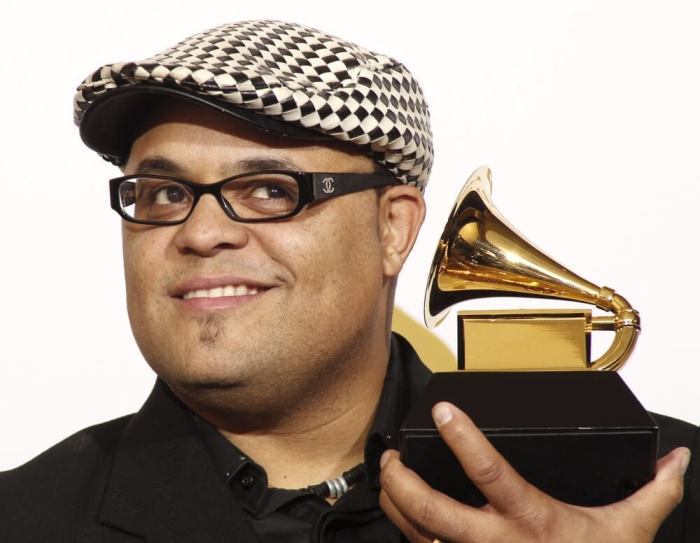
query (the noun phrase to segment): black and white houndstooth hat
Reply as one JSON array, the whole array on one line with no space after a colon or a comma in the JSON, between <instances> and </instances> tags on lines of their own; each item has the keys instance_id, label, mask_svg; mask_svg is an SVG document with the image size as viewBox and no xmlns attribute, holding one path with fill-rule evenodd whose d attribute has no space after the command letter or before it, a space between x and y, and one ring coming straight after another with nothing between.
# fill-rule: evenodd
<instances>
[{"instance_id":1,"label":"black and white houndstooth hat","mask_svg":"<svg viewBox=\"0 0 700 543\"><path fill-rule=\"evenodd\" d=\"M74 119L87 146L116 164L123 163L131 143L131 131L150 101L166 94L205 104L244 120L272 133L291 137L321 139L333 138L359 145L377 162L401 181L424 189L432 166L433 150L428 108L420 87L410 72L396 60L311 28L288 22L262 20L227 24L195 35L144 61L108 64L89 75L78 87L74 102Z\"/></svg>"}]
</instances>

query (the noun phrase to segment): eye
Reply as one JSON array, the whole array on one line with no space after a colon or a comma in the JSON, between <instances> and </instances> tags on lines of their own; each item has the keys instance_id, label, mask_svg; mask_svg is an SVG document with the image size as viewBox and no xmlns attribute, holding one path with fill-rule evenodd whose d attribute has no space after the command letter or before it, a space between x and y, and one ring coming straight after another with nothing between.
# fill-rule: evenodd
<instances>
[{"instance_id":1,"label":"eye","mask_svg":"<svg viewBox=\"0 0 700 543\"><path fill-rule=\"evenodd\" d=\"M256 218L282 216L290 213L295 209L299 200L299 187L294 177L282 172L262 172L255 174L238 177L232 180L223 187L221 193L238 216L245 218Z\"/></svg>"},{"instance_id":2,"label":"eye","mask_svg":"<svg viewBox=\"0 0 700 543\"><path fill-rule=\"evenodd\" d=\"M182 186L176 185L161 186L153 192L153 200L156 204L163 205L176 204L181 203L187 199L188 195L186 190Z\"/></svg>"},{"instance_id":3,"label":"eye","mask_svg":"<svg viewBox=\"0 0 700 543\"><path fill-rule=\"evenodd\" d=\"M268 200L275 199L292 199L293 197L287 188L281 184L267 183L253 187L250 192L250 197Z\"/></svg>"}]
</instances>

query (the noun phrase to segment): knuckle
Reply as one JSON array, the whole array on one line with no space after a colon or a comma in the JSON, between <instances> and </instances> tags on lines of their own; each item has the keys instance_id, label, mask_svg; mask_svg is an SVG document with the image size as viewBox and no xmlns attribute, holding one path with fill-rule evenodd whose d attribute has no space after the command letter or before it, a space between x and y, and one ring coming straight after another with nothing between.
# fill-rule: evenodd
<instances>
[{"instance_id":1,"label":"knuckle","mask_svg":"<svg viewBox=\"0 0 700 543\"><path fill-rule=\"evenodd\" d=\"M657 504L653 509L649 509L650 503L628 502L619 502L598 510L602 515L602 519L611 531L618 533L626 532L630 534L630 541L641 542L650 542L654 539L659 528L669 511L667 506L665 511L660 511Z\"/></svg>"},{"instance_id":2,"label":"knuckle","mask_svg":"<svg viewBox=\"0 0 700 543\"><path fill-rule=\"evenodd\" d=\"M616 527L617 531L621 532L625 529L629 531L630 526L633 526L634 541L639 541L650 542L654 539L659 527L663 520L664 516L659 516L642 511L636 511L629 515L616 516L608 519L611 526Z\"/></svg>"},{"instance_id":3,"label":"knuckle","mask_svg":"<svg viewBox=\"0 0 700 543\"><path fill-rule=\"evenodd\" d=\"M419 525L425 527L430 526L434 523L435 515L434 502L427 497L423 497L416 503L415 510L415 518Z\"/></svg>"},{"instance_id":4,"label":"knuckle","mask_svg":"<svg viewBox=\"0 0 700 543\"><path fill-rule=\"evenodd\" d=\"M683 482L680 480L675 480L673 484L668 485L665 489L665 494L668 502L674 505L678 505L682 501L684 493Z\"/></svg>"},{"instance_id":5,"label":"knuckle","mask_svg":"<svg viewBox=\"0 0 700 543\"><path fill-rule=\"evenodd\" d=\"M535 505L530 505L524 508L516 515L512 519L518 526L520 532L525 534L529 540L540 541L551 541L550 536L552 533L554 524L553 519L554 514L551 508L543 507L539 504Z\"/></svg>"},{"instance_id":6,"label":"knuckle","mask_svg":"<svg viewBox=\"0 0 700 543\"><path fill-rule=\"evenodd\" d=\"M496 458L485 458L480 461L473 469L469 475L473 482L476 486L485 485L489 485L494 483L502 477L504 472L504 464Z\"/></svg>"},{"instance_id":7,"label":"knuckle","mask_svg":"<svg viewBox=\"0 0 700 543\"><path fill-rule=\"evenodd\" d=\"M397 476L397 471L400 467L399 463L390 460L384 467L380 472L380 483L382 487L391 487Z\"/></svg>"},{"instance_id":8,"label":"knuckle","mask_svg":"<svg viewBox=\"0 0 700 543\"><path fill-rule=\"evenodd\" d=\"M647 521L640 522L637 526L639 534L638 536L640 540L645 541L652 541L658 532L659 524L655 522L651 522L647 520Z\"/></svg>"}]
</instances>

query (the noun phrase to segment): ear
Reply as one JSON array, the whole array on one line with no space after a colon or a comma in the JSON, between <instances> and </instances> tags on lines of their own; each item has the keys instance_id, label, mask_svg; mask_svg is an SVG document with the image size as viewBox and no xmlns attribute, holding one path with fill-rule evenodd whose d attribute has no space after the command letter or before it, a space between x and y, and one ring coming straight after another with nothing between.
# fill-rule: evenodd
<instances>
[{"instance_id":1,"label":"ear","mask_svg":"<svg viewBox=\"0 0 700 543\"><path fill-rule=\"evenodd\" d=\"M400 271L414 244L425 215L425 203L422 195L416 187L407 185L396 185L383 190L379 199L379 235L383 253L383 272L386 277L395 277Z\"/></svg>"}]
</instances>

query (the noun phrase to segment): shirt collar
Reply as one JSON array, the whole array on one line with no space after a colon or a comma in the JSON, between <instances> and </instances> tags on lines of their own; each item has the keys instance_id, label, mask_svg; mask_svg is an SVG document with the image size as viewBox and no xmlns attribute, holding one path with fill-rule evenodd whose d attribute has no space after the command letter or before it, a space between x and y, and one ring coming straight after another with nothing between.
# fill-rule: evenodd
<instances>
[{"instance_id":1,"label":"shirt collar","mask_svg":"<svg viewBox=\"0 0 700 543\"><path fill-rule=\"evenodd\" d=\"M386 375L376 414L365 444L365 465L367 481L370 487L379 487L379 461L384 451L389 448L397 449L399 428L411 405L415 403L431 376L430 370L421 362L413 348L408 341L398 334L392 333L390 356Z\"/></svg>"}]
</instances>

